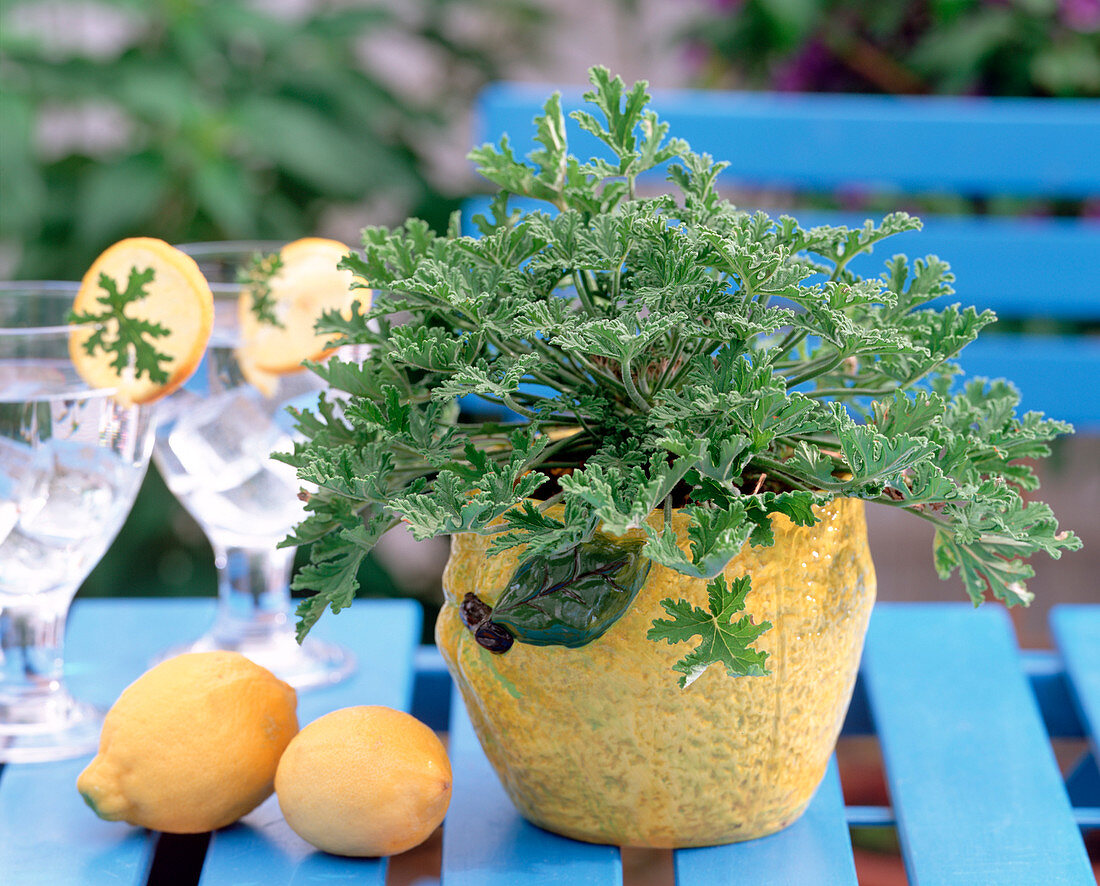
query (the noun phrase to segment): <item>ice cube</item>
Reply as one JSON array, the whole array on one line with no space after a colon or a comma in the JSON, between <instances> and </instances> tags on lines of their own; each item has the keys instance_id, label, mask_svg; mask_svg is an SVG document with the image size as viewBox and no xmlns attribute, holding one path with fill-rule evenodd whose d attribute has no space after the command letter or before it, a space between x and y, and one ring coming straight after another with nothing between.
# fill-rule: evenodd
<instances>
[{"instance_id":1,"label":"ice cube","mask_svg":"<svg viewBox=\"0 0 1100 886\"><path fill-rule=\"evenodd\" d=\"M248 390L238 389L197 403L181 415L167 437L168 446L184 471L191 476L194 486L214 491L235 488L261 470L272 450L283 444L283 436L258 394Z\"/></svg>"}]
</instances>

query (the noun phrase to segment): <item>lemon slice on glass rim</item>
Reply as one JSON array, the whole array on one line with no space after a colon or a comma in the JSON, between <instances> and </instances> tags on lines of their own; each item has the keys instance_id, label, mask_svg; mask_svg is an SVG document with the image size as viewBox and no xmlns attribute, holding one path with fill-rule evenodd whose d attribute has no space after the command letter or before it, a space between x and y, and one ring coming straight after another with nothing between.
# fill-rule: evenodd
<instances>
[{"instance_id":1,"label":"lemon slice on glass rim","mask_svg":"<svg viewBox=\"0 0 1100 886\"><path fill-rule=\"evenodd\" d=\"M244 377L263 392L274 390L278 376L301 370L305 361L320 361L336 350L328 346L331 334L315 332L315 325L324 313L334 311L347 315L353 302L357 301L369 308L371 293L369 289L352 289L353 274L336 266L351 249L339 241L321 238L305 238L288 243L280 249L278 270L265 282L269 304L276 323L260 318L254 308L254 294L251 286L243 287L238 304L238 319L240 342L236 356Z\"/></svg>"},{"instance_id":2,"label":"lemon slice on glass rim","mask_svg":"<svg viewBox=\"0 0 1100 886\"><path fill-rule=\"evenodd\" d=\"M167 375L162 381L136 371L133 361L120 369L113 365L118 359L118 351L89 344L98 327L87 325L73 325L69 340L70 357L79 375L94 388L114 389L114 398L125 404L149 403L174 392L188 380L200 363L212 330L214 317L213 297L209 285L194 260L165 242L154 238L128 238L111 245L93 262L83 278L71 310L76 314L105 315L99 329L108 341L119 337L119 321L103 310L107 293L101 278L106 275L120 293L128 290L132 273L145 274L144 294L120 308L125 319L159 325L166 333L146 340L162 357L159 368Z\"/></svg>"}]
</instances>

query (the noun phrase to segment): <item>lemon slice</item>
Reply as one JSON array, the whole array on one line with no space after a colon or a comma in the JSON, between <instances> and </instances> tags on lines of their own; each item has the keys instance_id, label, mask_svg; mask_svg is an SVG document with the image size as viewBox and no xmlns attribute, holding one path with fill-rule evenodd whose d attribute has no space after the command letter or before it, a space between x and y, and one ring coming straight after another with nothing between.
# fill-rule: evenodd
<instances>
[{"instance_id":1,"label":"lemon slice","mask_svg":"<svg viewBox=\"0 0 1100 886\"><path fill-rule=\"evenodd\" d=\"M337 269L337 264L351 249L338 241L319 238L305 238L287 244L280 251L281 267L268 282L274 314L280 326L258 319L252 309L252 296L248 288L241 292L238 309L242 343L238 351L238 362L262 379L258 373L283 374L301 370L303 361L322 359L334 350L325 347L331 335L315 333L314 328L323 313L331 311L347 312L357 299L366 307L370 304L370 289L352 289L353 276L350 271Z\"/></svg>"},{"instance_id":2,"label":"lemon slice","mask_svg":"<svg viewBox=\"0 0 1100 886\"><path fill-rule=\"evenodd\" d=\"M159 324L168 330L167 336L152 339L151 344L169 359L160 365L169 374L166 382L155 382L146 375L137 377L132 367L117 371L111 364L117 354L100 348L90 353L83 347L95 330L89 325L75 325L70 333L69 346L71 360L80 376L96 388L115 388L115 398L124 403L147 403L168 395L183 385L199 365L211 333L214 317L213 298L209 285L193 259L161 240L152 238L128 238L113 244L95 260L84 276L73 305L73 312L99 315L105 307L97 300L105 294L100 284L101 274L111 278L120 290L125 290L131 271L153 270L153 277L145 288L146 296L125 305L125 316ZM105 319L108 340L116 333L117 320Z\"/></svg>"}]
</instances>

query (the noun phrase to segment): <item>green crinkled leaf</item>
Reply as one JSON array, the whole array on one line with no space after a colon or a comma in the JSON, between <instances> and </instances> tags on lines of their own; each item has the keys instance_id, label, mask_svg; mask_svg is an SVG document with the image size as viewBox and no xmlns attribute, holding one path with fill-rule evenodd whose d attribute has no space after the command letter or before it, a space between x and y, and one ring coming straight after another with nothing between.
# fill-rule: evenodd
<instances>
[{"instance_id":1,"label":"green crinkled leaf","mask_svg":"<svg viewBox=\"0 0 1100 886\"><path fill-rule=\"evenodd\" d=\"M699 464L703 441L698 440L689 448L685 449L681 457L671 462L659 459L647 472L636 466L627 471L617 468L607 468L591 463L582 471L576 471L560 480L561 488L575 501L584 502L601 521L607 532L616 535L621 535L632 529L641 527L649 516L672 492L688 472Z\"/></svg>"},{"instance_id":2,"label":"green crinkled leaf","mask_svg":"<svg viewBox=\"0 0 1100 886\"><path fill-rule=\"evenodd\" d=\"M832 494L802 491L776 493L772 492L757 493L745 499L748 514L755 524L750 543L755 546L770 546L775 542L771 526L770 514L781 513L798 526L812 526L819 521L812 508L823 505L832 500Z\"/></svg>"},{"instance_id":3,"label":"green crinkled leaf","mask_svg":"<svg viewBox=\"0 0 1100 886\"><path fill-rule=\"evenodd\" d=\"M772 626L770 622L755 623L749 614L734 620L734 616L743 610L745 598L751 588L748 576L735 579L732 587L728 587L724 576L719 576L708 584L708 612L685 601L662 600L661 604L671 618L654 620L646 636L653 641L664 640L671 645L700 637L700 643L674 665L674 670L683 674L678 681L681 688L687 688L713 664L722 664L730 676L762 676L770 673L766 667L768 653L755 650L750 645Z\"/></svg>"},{"instance_id":4,"label":"green crinkled leaf","mask_svg":"<svg viewBox=\"0 0 1100 886\"><path fill-rule=\"evenodd\" d=\"M512 361L497 361L496 365L471 365L460 368L448 379L437 385L432 392L432 397L438 400L444 400L469 394L477 394L488 395L503 399L516 393L521 383L528 378L531 370L538 366L540 360L537 355L523 355Z\"/></svg>"},{"instance_id":5,"label":"green crinkled leaf","mask_svg":"<svg viewBox=\"0 0 1100 886\"><path fill-rule=\"evenodd\" d=\"M911 395L896 390L889 399L877 400L872 404L873 422L878 431L888 437L894 437L900 434L921 433L945 414L946 406L942 398L935 394L924 391L915 391Z\"/></svg>"},{"instance_id":6,"label":"green crinkled leaf","mask_svg":"<svg viewBox=\"0 0 1100 886\"><path fill-rule=\"evenodd\" d=\"M678 547L675 534L668 526L661 533L651 527L646 527L648 537L645 552L651 559L685 575L701 578L712 578L719 574L732 557L738 553L754 532L755 524L748 518L745 506L739 502L732 502L728 509L691 506L685 509L692 521L688 528L689 545L691 550L690 558Z\"/></svg>"},{"instance_id":7,"label":"green crinkled leaf","mask_svg":"<svg viewBox=\"0 0 1100 886\"><path fill-rule=\"evenodd\" d=\"M313 591L313 595L302 600L297 609L297 636L300 643L328 607L335 613L351 605L358 588L357 571L364 558L384 532L396 523L381 513L375 513L369 522L350 527L344 526L334 533L317 540L311 549L311 560L294 577L290 588L297 591Z\"/></svg>"},{"instance_id":8,"label":"green crinkled leaf","mask_svg":"<svg viewBox=\"0 0 1100 886\"><path fill-rule=\"evenodd\" d=\"M850 484L856 488L877 483L885 484L896 480L902 473L931 456L936 445L925 437L900 434L889 436L881 434L870 425L858 425L837 405L834 410L840 444L848 471L851 475Z\"/></svg>"},{"instance_id":9,"label":"green crinkled leaf","mask_svg":"<svg viewBox=\"0 0 1100 886\"><path fill-rule=\"evenodd\" d=\"M957 568L972 602L979 603L989 594L1009 605L1029 604L1033 596L1025 583L1035 572L1026 560L1040 551L1054 558L1060 557L1062 550L1075 550L1081 547L1080 539L1072 533L1060 532L1049 506L1041 502L1027 503L1010 487L994 481L986 481L967 502L947 505L943 511L949 522L937 528L934 543L934 561L941 578L948 578Z\"/></svg>"},{"instance_id":10,"label":"green crinkled leaf","mask_svg":"<svg viewBox=\"0 0 1100 886\"><path fill-rule=\"evenodd\" d=\"M595 535L599 520L587 505L574 499L566 500L563 517L559 520L547 517L532 502L523 502L519 507L511 509L504 514L502 531L494 537L489 546L490 555L522 545L527 547L527 555L533 557L550 557L572 548Z\"/></svg>"},{"instance_id":11,"label":"green crinkled leaf","mask_svg":"<svg viewBox=\"0 0 1100 886\"><path fill-rule=\"evenodd\" d=\"M794 478L808 484L813 488L830 488L836 481L837 462L841 453L826 453L817 448L800 441L779 467L782 471Z\"/></svg>"}]
</instances>

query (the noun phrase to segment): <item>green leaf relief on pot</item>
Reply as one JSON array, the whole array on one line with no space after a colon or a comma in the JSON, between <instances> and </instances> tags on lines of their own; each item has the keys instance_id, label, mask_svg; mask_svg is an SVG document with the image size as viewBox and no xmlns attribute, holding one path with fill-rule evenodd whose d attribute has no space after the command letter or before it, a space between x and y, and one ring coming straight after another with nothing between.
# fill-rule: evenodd
<instances>
[{"instance_id":1,"label":"green leaf relief on pot","mask_svg":"<svg viewBox=\"0 0 1100 886\"><path fill-rule=\"evenodd\" d=\"M519 564L491 612L490 622L510 634L516 641L539 646L555 645L573 648L583 646L603 635L627 610L647 578L652 563L642 552L642 542L624 542L598 532L593 538L554 555L530 557ZM485 626L483 622L476 626L480 643Z\"/></svg>"}]
</instances>

